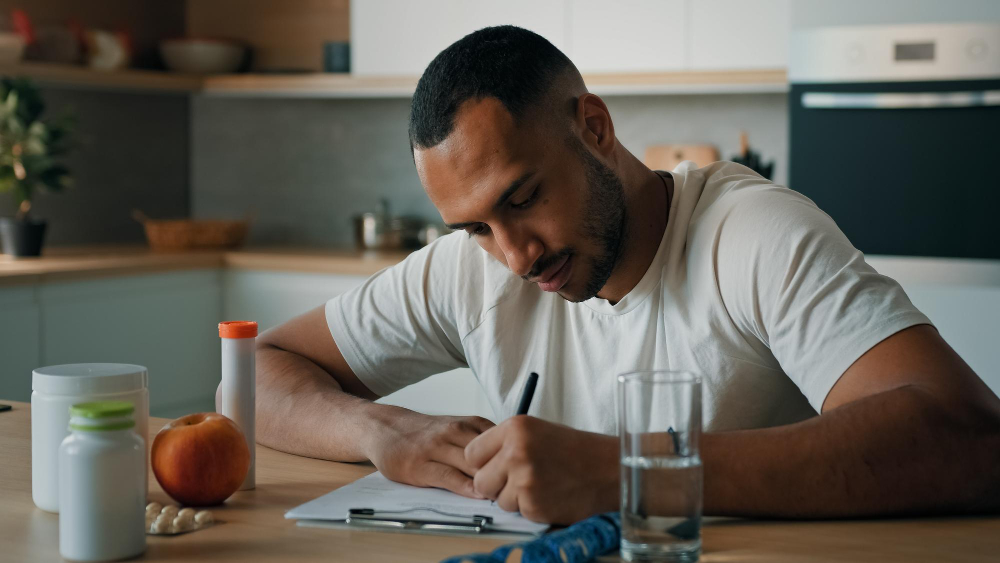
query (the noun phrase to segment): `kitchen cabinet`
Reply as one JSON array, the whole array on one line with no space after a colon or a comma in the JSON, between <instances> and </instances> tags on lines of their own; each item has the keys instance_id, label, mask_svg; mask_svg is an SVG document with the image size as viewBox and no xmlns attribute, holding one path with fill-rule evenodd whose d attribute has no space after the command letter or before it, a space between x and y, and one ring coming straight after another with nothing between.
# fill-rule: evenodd
<instances>
[{"instance_id":1,"label":"kitchen cabinet","mask_svg":"<svg viewBox=\"0 0 1000 563\"><path fill-rule=\"evenodd\" d=\"M41 351L39 335L41 321L36 288L32 286L17 286L4 288L0 287L0 399L23 401L30 400L32 370L39 366Z\"/></svg>"},{"instance_id":2,"label":"kitchen cabinet","mask_svg":"<svg viewBox=\"0 0 1000 563\"><path fill-rule=\"evenodd\" d=\"M568 18L569 38L567 54L582 73L609 73L675 71L685 69L688 31L685 17L690 7L686 0L623 0L612 2L601 0L573 0L568 3Z\"/></svg>"},{"instance_id":3,"label":"kitchen cabinet","mask_svg":"<svg viewBox=\"0 0 1000 563\"><path fill-rule=\"evenodd\" d=\"M230 269L223 275L224 315L226 319L248 319L257 321L262 331L324 304L328 299L357 287L368 278L364 276ZM493 412L474 374L467 367L435 375L381 399L377 402L400 406L428 414L441 415L475 415L494 420Z\"/></svg>"},{"instance_id":4,"label":"kitchen cabinet","mask_svg":"<svg viewBox=\"0 0 1000 563\"><path fill-rule=\"evenodd\" d=\"M688 4L689 16L687 35L689 43L689 58L687 68L691 70L741 70L783 68L787 67L790 20L790 0L690 0Z\"/></svg>"},{"instance_id":5,"label":"kitchen cabinet","mask_svg":"<svg viewBox=\"0 0 1000 563\"><path fill-rule=\"evenodd\" d=\"M567 54L584 74L669 72L684 71L779 69L786 67L790 12L789 0L622 0L611 2L596 0L570 0L539 2L513 1L498 4L457 0L428 0L420 2L401 0L354 0L351 5L352 73L363 76L419 76L437 53L464 35L484 26L511 23L539 32Z\"/></svg>"},{"instance_id":6,"label":"kitchen cabinet","mask_svg":"<svg viewBox=\"0 0 1000 563\"><path fill-rule=\"evenodd\" d=\"M351 28L351 68L353 74L361 76L419 76L434 57L447 46L471 32L491 25L512 24L532 30L544 36L561 49L566 48L566 0L508 0L504 2L475 2L463 0L352 0L350 8Z\"/></svg>"},{"instance_id":7,"label":"kitchen cabinet","mask_svg":"<svg viewBox=\"0 0 1000 563\"><path fill-rule=\"evenodd\" d=\"M222 308L218 269L207 269L67 282L45 283L38 288L41 311L41 332L42 352L39 365L90 362L134 363L146 366L149 372L150 410L156 416L173 417L196 411L214 410L214 393L220 379L220 348L217 328Z\"/></svg>"}]
</instances>

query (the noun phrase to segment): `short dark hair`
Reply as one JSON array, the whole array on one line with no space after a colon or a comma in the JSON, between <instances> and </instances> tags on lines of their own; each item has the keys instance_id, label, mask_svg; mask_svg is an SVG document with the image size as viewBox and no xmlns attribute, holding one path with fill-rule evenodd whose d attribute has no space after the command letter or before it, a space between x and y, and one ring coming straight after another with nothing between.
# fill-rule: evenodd
<instances>
[{"instance_id":1,"label":"short dark hair","mask_svg":"<svg viewBox=\"0 0 1000 563\"><path fill-rule=\"evenodd\" d=\"M435 57L421 76L412 99L409 126L410 147L430 148L443 141L453 131L455 115L462 103L470 99L497 98L516 119L524 115L525 111L544 97L555 79L572 63L562 52L543 37L531 31L511 25L503 25L478 30L455 42Z\"/></svg>"}]
</instances>

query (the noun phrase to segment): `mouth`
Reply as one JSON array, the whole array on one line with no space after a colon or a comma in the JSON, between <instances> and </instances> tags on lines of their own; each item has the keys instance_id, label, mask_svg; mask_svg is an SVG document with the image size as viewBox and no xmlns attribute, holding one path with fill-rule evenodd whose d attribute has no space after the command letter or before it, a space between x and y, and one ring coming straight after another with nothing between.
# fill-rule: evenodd
<instances>
[{"instance_id":1,"label":"mouth","mask_svg":"<svg viewBox=\"0 0 1000 563\"><path fill-rule=\"evenodd\" d=\"M550 292L555 292L559 290L568 282L572 268L571 260L571 256L567 255L563 259L552 266L541 275L538 279L534 280L543 291Z\"/></svg>"}]
</instances>

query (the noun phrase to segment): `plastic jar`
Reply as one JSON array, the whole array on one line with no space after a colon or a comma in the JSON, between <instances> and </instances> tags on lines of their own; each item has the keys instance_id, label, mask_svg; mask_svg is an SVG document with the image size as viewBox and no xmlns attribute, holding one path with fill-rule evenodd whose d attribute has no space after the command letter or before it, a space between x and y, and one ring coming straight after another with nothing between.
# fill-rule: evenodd
<instances>
[{"instance_id":1,"label":"plastic jar","mask_svg":"<svg viewBox=\"0 0 1000 563\"><path fill-rule=\"evenodd\" d=\"M58 451L59 467L59 539L60 553L64 558L76 561L109 561L134 557L144 552L146 547L145 530L146 480L145 441L136 434L132 403L123 401L106 401L77 404L70 408L69 436L64 439Z\"/></svg>"},{"instance_id":2,"label":"plastic jar","mask_svg":"<svg viewBox=\"0 0 1000 563\"><path fill-rule=\"evenodd\" d=\"M69 433L69 409L73 404L96 401L117 400L132 402L134 409L135 432L146 441L148 437L148 376L146 368L138 365L103 363L87 364L69 364L39 368L33 371L31 403L32 475L32 497L37 507L50 512L58 512L58 450L62 441ZM148 463L148 454L144 459L144 465Z\"/></svg>"}]
</instances>

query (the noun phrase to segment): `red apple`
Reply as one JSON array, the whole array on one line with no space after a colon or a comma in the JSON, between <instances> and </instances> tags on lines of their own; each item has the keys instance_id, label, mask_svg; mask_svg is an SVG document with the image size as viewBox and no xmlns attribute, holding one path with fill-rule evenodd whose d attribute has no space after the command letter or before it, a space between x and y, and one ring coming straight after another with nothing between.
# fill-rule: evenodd
<instances>
[{"instance_id":1,"label":"red apple","mask_svg":"<svg viewBox=\"0 0 1000 563\"><path fill-rule=\"evenodd\" d=\"M220 504L240 487L250 467L250 452L243 433L232 420L218 413L198 413L181 417L165 425L154 438L151 450L151 463L155 477L167 494L183 505L204 506Z\"/></svg>"}]
</instances>

